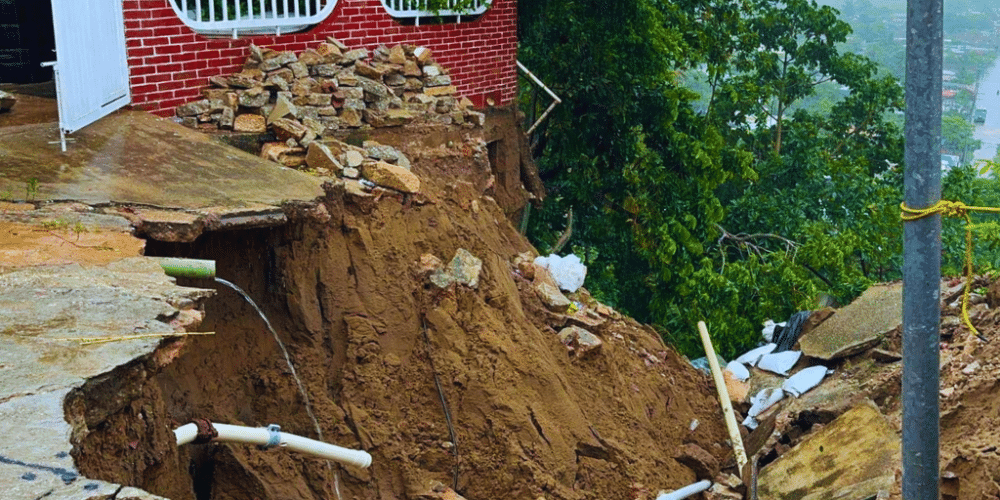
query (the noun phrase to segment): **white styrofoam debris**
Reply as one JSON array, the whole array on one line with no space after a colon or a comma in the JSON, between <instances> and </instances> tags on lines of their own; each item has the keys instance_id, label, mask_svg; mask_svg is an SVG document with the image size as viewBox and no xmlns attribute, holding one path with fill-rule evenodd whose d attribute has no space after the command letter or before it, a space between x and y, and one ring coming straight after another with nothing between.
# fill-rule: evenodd
<instances>
[{"instance_id":1,"label":"white styrofoam debris","mask_svg":"<svg viewBox=\"0 0 1000 500\"><path fill-rule=\"evenodd\" d=\"M784 376L788 375L789 370L791 370L801 357L801 351L785 351L778 353L772 353L762 356L757 365L758 368L769 371Z\"/></svg>"},{"instance_id":2,"label":"white styrofoam debris","mask_svg":"<svg viewBox=\"0 0 1000 500\"><path fill-rule=\"evenodd\" d=\"M747 416L742 423L746 428L752 431L759 425L754 417Z\"/></svg>"},{"instance_id":3,"label":"white styrofoam debris","mask_svg":"<svg viewBox=\"0 0 1000 500\"><path fill-rule=\"evenodd\" d=\"M800 396L814 387L820 384L828 372L826 367L817 365L805 368L796 373L785 381L781 387L784 391L796 397Z\"/></svg>"},{"instance_id":4,"label":"white styrofoam debris","mask_svg":"<svg viewBox=\"0 0 1000 500\"><path fill-rule=\"evenodd\" d=\"M583 284L586 276L587 268L575 254L570 254L564 257L553 254L548 255L550 256L544 257L540 256L535 259L534 263L539 265L548 269L558 286L563 290L571 293L577 291Z\"/></svg>"},{"instance_id":5,"label":"white styrofoam debris","mask_svg":"<svg viewBox=\"0 0 1000 500\"><path fill-rule=\"evenodd\" d=\"M762 335L766 342L770 343L773 342L773 335L776 327L784 327L786 324L786 322L776 323L769 319L764 322L764 327L762 330Z\"/></svg>"},{"instance_id":6,"label":"white styrofoam debris","mask_svg":"<svg viewBox=\"0 0 1000 500\"><path fill-rule=\"evenodd\" d=\"M736 358L736 361L751 366L756 366L761 357L774 351L777 346L773 343L770 343L751 350Z\"/></svg>"},{"instance_id":7,"label":"white styrofoam debris","mask_svg":"<svg viewBox=\"0 0 1000 500\"><path fill-rule=\"evenodd\" d=\"M755 417L783 399L785 393L779 388L767 388L762 390L755 395L751 397L751 407L748 411L748 417Z\"/></svg>"},{"instance_id":8,"label":"white styrofoam debris","mask_svg":"<svg viewBox=\"0 0 1000 500\"><path fill-rule=\"evenodd\" d=\"M736 361L731 361L726 365L725 370L729 371L735 378L741 381L746 381L750 377L750 373L748 369L741 363Z\"/></svg>"}]
</instances>

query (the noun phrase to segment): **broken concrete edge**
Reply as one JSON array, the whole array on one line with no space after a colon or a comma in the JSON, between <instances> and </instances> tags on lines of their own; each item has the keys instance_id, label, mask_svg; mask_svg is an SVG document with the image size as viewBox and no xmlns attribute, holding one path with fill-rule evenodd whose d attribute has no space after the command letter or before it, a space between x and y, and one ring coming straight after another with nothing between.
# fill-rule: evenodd
<instances>
[{"instance_id":1,"label":"broken concrete edge","mask_svg":"<svg viewBox=\"0 0 1000 500\"><path fill-rule=\"evenodd\" d=\"M337 179L324 184L326 194L311 200L285 200L276 205L260 205L247 209L216 207L193 210L147 205L113 203L92 205L72 200L62 200L31 205L37 210L50 203L81 204L93 210L92 214L121 218L128 223L112 229L124 230L131 229L137 237L144 237L163 242L189 243L194 241L205 232L254 229L283 226L289 222L308 218L326 221L329 216L323 204L334 191L348 203L361 201L362 198L380 198L387 193L401 197L419 195L421 193L410 193L379 185L368 187L356 180ZM14 212L14 219L30 219L28 212ZM356 189L338 189L334 187L343 187L349 183ZM51 214L40 215L44 219L51 219Z\"/></svg>"},{"instance_id":2,"label":"broken concrete edge","mask_svg":"<svg viewBox=\"0 0 1000 500\"><path fill-rule=\"evenodd\" d=\"M73 345L76 339L64 337L79 330L99 332L97 338L115 339L117 335L133 332L136 318L145 318L150 324L168 328L180 334L196 329L203 316L204 304L215 290L180 287L150 258L130 257L101 266L85 267L76 264L15 269L3 275L7 301L33 303L51 300L56 310L60 300L76 304L80 300L60 290L63 285L75 287L74 281L65 277L74 274L83 294L107 288L108 284L122 282L125 289L132 288L139 294L109 292L120 304L108 306L125 312L125 316L100 327L83 317L66 325L54 326L46 317L24 312L23 308L5 307L6 332L17 337L4 348L28 356L22 360L31 365L20 374L16 370L5 375L15 377L12 393L0 393L0 419L19 430L18 439L8 442L0 456L0 469L4 469L0 485L8 498L160 498L131 487L127 496L119 496L126 486L87 478L78 471L74 460L76 447L90 432L138 398L149 378L174 361L188 342L185 337L168 340L157 337L125 340L93 346ZM47 369L42 359L61 355L51 350L71 352L80 361L75 368ZM37 318L36 324L24 324L26 318ZM56 289L59 293L44 293Z\"/></svg>"}]
</instances>

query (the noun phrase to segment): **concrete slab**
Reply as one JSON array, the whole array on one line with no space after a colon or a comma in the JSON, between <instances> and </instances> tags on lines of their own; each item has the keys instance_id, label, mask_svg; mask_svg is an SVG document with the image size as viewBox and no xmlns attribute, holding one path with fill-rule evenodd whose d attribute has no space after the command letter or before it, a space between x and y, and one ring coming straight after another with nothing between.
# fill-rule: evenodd
<instances>
[{"instance_id":1,"label":"concrete slab","mask_svg":"<svg viewBox=\"0 0 1000 500\"><path fill-rule=\"evenodd\" d=\"M844 500L861 500L874 497L881 491L888 492L893 486L895 469L900 459L900 440L876 406L868 400L847 412L760 471L758 482L759 497L763 499L792 498L807 500L833 499Z\"/></svg>"},{"instance_id":2,"label":"concrete slab","mask_svg":"<svg viewBox=\"0 0 1000 500\"><path fill-rule=\"evenodd\" d=\"M310 201L322 195L322 179L275 164L212 139L204 134L143 112L123 111L106 117L76 133L66 153L60 152L58 145L48 143L58 139L58 130L52 123L6 127L0 135L0 157L5 158L0 168L0 199L19 201L70 200L92 205L121 204L196 212L217 218L220 213L232 216L280 214L280 205L289 201Z\"/></svg>"},{"instance_id":3,"label":"concrete slab","mask_svg":"<svg viewBox=\"0 0 1000 500\"><path fill-rule=\"evenodd\" d=\"M855 354L873 345L886 333L902 324L902 283L874 285L848 306L838 310L834 315L801 337L799 341L802 352L808 356L826 360L831 360Z\"/></svg>"},{"instance_id":4,"label":"concrete slab","mask_svg":"<svg viewBox=\"0 0 1000 500\"><path fill-rule=\"evenodd\" d=\"M174 326L164 322L184 309L196 309L213 291L177 286L152 259L133 257L106 264L87 267L76 264L6 269L0 276L0 419L10 438L0 444L0 490L4 499L89 499L112 495L120 486L81 477L69 456L72 427L66 420L65 396L89 379L154 353L160 339L133 340L84 346L67 338L108 338L150 332L174 332Z\"/></svg>"}]
</instances>

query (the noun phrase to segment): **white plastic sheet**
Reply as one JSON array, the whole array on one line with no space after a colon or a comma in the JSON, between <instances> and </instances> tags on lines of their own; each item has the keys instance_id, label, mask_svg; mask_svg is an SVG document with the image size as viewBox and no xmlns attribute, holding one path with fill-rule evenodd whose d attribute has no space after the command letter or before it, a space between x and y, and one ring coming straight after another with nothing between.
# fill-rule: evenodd
<instances>
[{"instance_id":1,"label":"white plastic sheet","mask_svg":"<svg viewBox=\"0 0 1000 500\"><path fill-rule=\"evenodd\" d=\"M735 361L751 366L756 366L761 357L774 351L776 344L770 343L749 351L738 357Z\"/></svg>"},{"instance_id":2,"label":"white plastic sheet","mask_svg":"<svg viewBox=\"0 0 1000 500\"><path fill-rule=\"evenodd\" d=\"M756 417L775 404L783 399L785 393L779 388L769 388L761 390L761 391L751 398L752 407L748 410L748 417Z\"/></svg>"},{"instance_id":3,"label":"white plastic sheet","mask_svg":"<svg viewBox=\"0 0 1000 500\"><path fill-rule=\"evenodd\" d=\"M785 351L778 353L772 353L762 356L757 364L758 368L769 371L784 376L788 375L789 370L791 370L801 357L801 351Z\"/></svg>"},{"instance_id":4,"label":"white plastic sheet","mask_svg":"<svg viewBox=\"0 0 1000 500\"><path fill-rule=\"evenodd\" d=\"M730 372L736 379L742 381L746 381L750 377L750 373L748 369L741 363L736 361L731 361L726 365L725 370Z\"/></svg>"},{"instance_id":5,"label":"white plastic sheet","mask_svg":"<svg viewBox=\"0 0 1000 500\"><path fill-rule=\"evenodd\" d=\"M549 270L559 288L570 293L575 292L583 285L587 272L587 268L575 254L571 254L563 257L553 254L548 255L550 256L544 257L540 256L535 259L534 263L546 268Z\"/></svg>"},{"instance_id":6,"label":"white plastic sheet","mask_svg":"<svg viewBox=\"0 0 1000 500\"><path fill-rule=\"evenodd\" d=\"M826 367L818 365L802 369L798 372L786 380L782 385L782 389L793 396L798 397L820 384L828 372Z\"/></svg>"}]
</instances>

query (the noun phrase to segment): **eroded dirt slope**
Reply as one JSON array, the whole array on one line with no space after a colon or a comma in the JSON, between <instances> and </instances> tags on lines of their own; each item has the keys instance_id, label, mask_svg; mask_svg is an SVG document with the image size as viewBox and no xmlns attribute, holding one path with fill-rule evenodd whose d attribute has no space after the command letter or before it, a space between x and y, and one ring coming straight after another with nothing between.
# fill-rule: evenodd
<instances>
[{"instance_id":1,"label":"eroded dirt slope","mask_svg":"<svg viewBox=\"0 0 1000 500\"><path fill-rule=\"evenodd\" d=\"M417 153L413 171L422 178L424 194L406 197L388 192L361 193L332 184L320 206L290 210L293 222L281 228L207 234L190 244L148 243L147 254L217 259L218 275L245 288L261 305L285 341L311 400L326 441L371 452L375 461L368 470L345 468L282 451L224 444L173 446L169 430L194 418L251 426L279 424L285 431L316 438L301 397L276 344L256 314L235 293L223 289L208 305L203 330L216 332L215 336L190 338L181 355L163 371L136 382L135 396L121 407L91 419L73 455L84 474L138 486L175 500L202 499L431 498L434 480L450 487L457 476L457 491L469 499L577 499L652 498L659 489L673 489L697 480L693 471L673 459L682 443L696 443L720 460L726 455L721 416L708 379L663 345L652 331L612 311L593 330L605 343L599 352L573 357L555 334L568 318L545 310L528 280L511 264L517 254L533 250L505 218L504 210L490 198L490 170L482 171L471 156L421 161ZM455 285L442 290L429 285L418 263L428 253L447 262L462 247L483 261L478 288ZM452 439L434 379L437 374L457 434ZM576 297L582 304L596 305L584 293ZM190 285L214 287L214 283L191 280Z\"/></svg>"}]
</instances>

